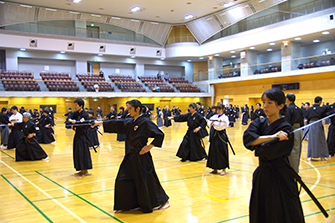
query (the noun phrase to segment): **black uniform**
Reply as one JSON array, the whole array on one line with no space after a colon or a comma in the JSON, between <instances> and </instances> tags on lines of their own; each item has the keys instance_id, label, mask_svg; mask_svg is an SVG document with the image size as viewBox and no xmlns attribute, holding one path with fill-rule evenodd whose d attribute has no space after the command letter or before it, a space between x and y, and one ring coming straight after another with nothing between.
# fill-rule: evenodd
<instances>
[{"instance_id":1,"label":"black uniform","mask_svg":"<svg viewBox=\"0 0 335 223\"><path fill-rule=\"evenodd\" d=\"M281 118L269 125L268 124L268 118L257 119L250 124L248 128L244 133L243 140L245 147L250 150L255 150L255 156L259 156L259 166L255 171L253 175L253 182L249 210L249 219L250 223L259 223L264 222L281 223L285 222L298 223L304 222L304 218L303 211L301 206L297 184L293 176L290 172L288 158L293 146L293 137L290 137L289 140L278 141L267 146L251 146L250 144L259 137L265 135L271 135L276 133L281 130L287 132L287 133L292 131L291 125Z\"/></svg>"},{"instance_id":2,"label":"black uniform","mask_svg":"<svg viewBox=\"0 0 335 223\"><path fill-rule=\"evenodd\" d=\"M0 126L1 130L1 145L7 146L8 142L9 132L9 128L6 126L2 126L1 128ZM3 124L7 125L9 122L9 116L7 114L1 113L0 114L0 123Z\"/></svg>"},{"instance_id":3,"label":"black uniform","mask_svg":"<svg viewBox=\"0 0 335 223\"><path fill-rule=\"evenodd\" d=\"M327 145L328 145L329 153L330 156L334 156L335 154L335 116L334 116L329 119L331 119L331 123L328 130ZM331 105L330 106L330 114L334 113L335 111L334 112L335 107L335 103Z\"/></svg>"},{"instance_id":4,"label":"black uniform","mask_svg":"<svg viewBox=\"0 0 335 223\"><path fill-rule=\"evenodd\" d=\"M89 127L88 130L87 134L94 146L98 146L100 145L97 131L98 130L98 126L94 126L96 127ZM93 121L96 120L98 120L92 116L92 117L88 119ZM92 147L92 144L89 143L89 147Z\"/></svg>"},{"instance_id":5,"label":"black uniform","mask_svg":"<svg viewBox=\"0 0 335 223\"><path fill-rule=\"evenodd\" d=\"M39 143L45 144L49 144L55 141L54 136L53 137L54 132L52 128L51 129L52 119L49 115L45 116L43 112L43 114L39 120L39 124L38 125L40 130L37 134L37 139ZM46 127L46 125L49 125L49 127Z\"/></svg>"},{"instance_id":6,"label":"black uniform","mask_svg":"<svg viewBox=\"0 0 335 223\"><path fill-rule=\"evenodd\" d=\"M107 119L115 119L117 115L117 112L114 110L115 111L111 111L106 115Z\"/></svg>"},{"instance_id":7,"label":"black uniform","mask_svg":"<svg viewBox=\"0 0 335 223\"><path fill-rule=\"evenodd\" d=\"M227 115L229 119L229 125L230 127L234 127L234 124L236 120L236 110L235 112L234 108L228 108L227 111Z\"/></svg>"},{"instance_id":8,"label":"black uniform","mask_svg":"<svg viewBox=\"0 0 335 223\"><path fill-rule=\"evenodd\" d=\"M249 115L249 111L248 107L244 108L242 106L241 110L242 108L242 115L243 113L242 118L242 125L247 125L248 123Z\"/></svg>"},{"instance_id":9,"label":"black uniform","mask_svg":"<svg viewBox=\"0 0 335 223\"><path fill-rule=\"evenodd\" d=\"M259 109L257 109L254 111L255 119L260 118L262 115L265 119L266 115L263 109L261 108Z\"/></svg>"},{"instance_id":10,"label":"black uniform","mask_svg":"<svg viewBox=\"0 0 335 223\"><path fill-rule=\"evenodd\" d=\"M208 136L208 132L206 128L201 128L199 132L202 139L203 138L205 137ZM201 108L197 109L197 113L198 113L203 117L205 117L205 113L206 113L205 109L204 109L200 107Z\"/></svg>"},{"instance_id":11,"label":"black uniform","mask_svg":"<svg viewBox=\"0 0 335 223\"><path fill-rule=\"evenodd\" d=\"M38 143L35 136L29 139L26 137L30 134L35 133L39 130L38 128L33 121L29 120L27 122L17 123L14 124L15 128L22 129L24 136L20 141L16 148L15 155L16 153L16 161L24 161L31 160L31 161L44 159L48 157L44 150L42 148Z\"/></svg>"},{"instance_id":12,"label":"black uniform","mask_svg":"<svg viewBox=\"0 0 335 223\"><path fill-rule=\"evenodd\" d=\"M153 211L153 208L165 204L169 198L166 194L160 183L155 170L151 154L149 151L143 155L139 155L139 151L148 143L148 138L154 138L151 144L157 147L161 147L164 139L164 133L150 120L142 115L135 120L131 119L107 120L103 122L104 132L113 133L121 133L126 134L130 146L130 150L124 158L121 164L115 183L114 210L128 210L140 207L144 213L149 213Z\"/></svg>"},{"instance_id":13,"label":"black uniform","mask_svg":"<svg viewBox=\"0 0 335 223\"><path fill-rule=\"evenodd\" d=\"M168 109L163 109L164 126L167 127L171 126L172 125L171 120L170 120L167 118L171 116L171 111Z\"/></svg>"},{"instance_id":14,"label":"black uniform","mask_svg":"<svg viewBox=\"0 0 335 223\"><path fill-rule=\"evenodd\" d=\"M206 126L206 122L204 118L199 113L195 112L193 115L190 113L186 113L186 114L174 117L175 122L186 122L187 120L188 129L185 135L176 155L181 158L182 158L182 161L190 160L191 161L198 161L207 158L207 154L206 154L202 140L199 131L196 133L193 132L195 128L201 126L201 128L205 128Z\"/></svg>"},{"instance_id":15,"label":"black uniform","mask_svg":"<svg viewBox=\"0 0 335 223\"><path fill-rule=\"evenodd\" d=\"M89 126L78 126L76 127L75 128L75 133L73 141L73 154L74 166L77 171L92 169L92 165L91 156L89 148L89 143L87 137L87 133ZM83 118L86 120L90 120L86 111L82 110L81 112L75 111L72 118L73 119L77 121L77 123L82 123L79 121Z\"/></svg>"}]
</instances>

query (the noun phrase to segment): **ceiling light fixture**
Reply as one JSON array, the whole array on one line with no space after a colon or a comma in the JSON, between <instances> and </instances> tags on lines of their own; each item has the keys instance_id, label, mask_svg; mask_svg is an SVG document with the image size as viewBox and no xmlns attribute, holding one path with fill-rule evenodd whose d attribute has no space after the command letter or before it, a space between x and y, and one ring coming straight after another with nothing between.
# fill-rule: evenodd
<instances>
[{"instance_id":1,"label":"ceiling light fixture","mask_svg":"<svg viewBox=\"0 0 335 223\"><path fill-rule=\"evenodd\" d=\"M165 58L163 57L161 58L159 59L161 60L165 60Z\"/></svg>"},{"instance_id":2,"label":"ceiling light fixture","mask_svg":"<svg viewBox=\"0 0 335 223\"><path fill-rule=\"evenodd\" d=\"M82 0L72 0L73 3L78 3Z\"/></svg>"},{"instance_id":3,"label":"ceiling light fixture","mask_svg":"<svg viewBox=\"0 0 335 223\"><path fill-rule=\"evenodd\" d=\"M220 54L216 54L213 56L220 56Z\"/></svg>"},{"instance_id":4,"label":"ceiling light fixture","mask_svg":"<svg viewBox=\"0 0 335 223\"><path fill-rule=\"evenodd\" d=\"M191 19L195 16L193 14L189 14L184 17L186 20Z\"/></svg>"},{"instance_id":5,"label":"ceiling light fixture","mask_svg":"<svg viewBox=\"0 0 335 223\"><path fill-rule=\"evenodd\" d=\"M231 51L230 52L230 53L234 53L237 52L233 50Z\"/></svg>"},{"instance_id":6,"label":"ceiling light fixture","mask_svg":"<svg viewBox=\"0 0 335 223\"><path fill-rule=\"evenodd\" d=\"M318 39L314 39L313 42L315 43L319 43L321 41Z\"/></svg>"},{"instance_id":7,"label":"ceiling light fixture","mask_svg":"<svg viewBox=\"0 0 335 223\"><path fill-rule=\"evenodd\" d=\"M132 59L136 58L136 56L131 56Z\"/></svg>"},{"instance_id":8,"label":"ceiling light fixture","mask_svg":"<svg viewBox=\"0 0 335 223\"><path fill-rule=\"evenodd\" d=\"M268 45L274 46L272 45L276 45L277 44L273 42L272 42Z\"/></svg>"},{"instance_id":9,"label":"ceiling light fixture","mask_svg":"<svg viewBox=\"0 0 335 223\"><path fill-rule=\"evenodd\" d=\"M232 55L231 58L236 58L236 55Z\"/></svg>"},{"instance_id":10,"label":"ceiling light fixture","mask_svg":"<svg viewBox=\"0 0 335 223\"><path fill-rule=\"evenodd\" d=\"M187 62L192 62L192 60L190 59L188 59Z\"/></svg>"},{"instance_id":11,"label":"ceiling light fixture","mask_svg":"<svg viewBox=\"0 0 335 223\"><path fill-rule=\"evenodd\" d=\"M297 37L294 39L298 41L301 40L303 39L300 37Z\"/></svg>"},{"instance_id":12,"label":"ceiling light fixture","mask_svg":"<svg viewBox=\"0 0 335 223\"><path fill-rule=\"evenodd\" d=\"M225 7L229 7L235 4L234 3L233 1L229 1L231 2L226 2L222 5Z\"/></svg>"},{"instance_id":13,"label":"ceiling light fixture","mask_svg":"<svg viewBox=\"0 0 335 223\"><path fill-rule=\"evenodd\" d=\"M116 17L110 17L113 19L120 20L122 18Z\"/></svg>"},{"instance_id":14,"label":"ceiling light fixture","mask_svg":"<svg viewBox=\"0 0 335 223\"><path fill-rule=\"evenodd\" d=\"M24 48L20 48L20 51L26 51L26 49Z\"/></svg>"},{"instance_id":15,"label":"ceiling light fixture","mask_svg":"<svg viewBox=\"0 0 335 223\"><path fill-rule=\"evenodd\" d=\"M63 51L60 51L61 54L65 54L67 52Z\"/></svg>"},{"instance_id":16,"label":"ceiling light fixture","mask_svg":"<svg viewBox=\"0 0 335 223\"><path fill-rule=\"evenodd\" d=\"M200 60L204 59L204 57L199 57Z\"/></svg>"},{"instance_id":17,"label":"ceiling light fixture","mask_svg":"<svg viewBox=\"0 0 335 223\"><path fill-rule=\"evenodd\" d=\"M321 33L324 35L327 35L331 33L329 31L325 31Z\"/></svg>"},{"instance_id":18,"label":"ceiling light fixture","mask_svg":"<svg viewBox=\"0 0 335 223\"><path fill-rule=\"evenodd\" d=\"M91 16L96 17L101 17L101 15L93 14L91 14Z\"/></svg>"},{"instance_id":19,"label":"ceiling light fixture","mask_svg":"<svg viewBox=\"0 0 335 223\"><path fill-rule=\"evenodd\" d=\"M136 12L141 10L140 6L135 6L130 9L132 12Z\"/></svg>"},{"instance_id":20,"label":"ceiling light fixture","mask_svg":"<svg viewBox=\"0 0 335 223\"><path fill-rule=\"evenodd\" d=\"M58 11L56 9L46 8L46 10L51 11Z\"/></svg>"},{"instance_id":21,"label":"ceiling light fixture","mask_svg":"<svg viewBox=\"0 0 335 223\"><path fill-rule=\"evenodd\" d=\"M253 46L248 49L252 49L252 50L256 48Z\"/></svg>"},{"instance_id":22,"label":"ceiling light fixture","mask_svg":"<svg viewBox=\"0 0 335 223\"><path fill-rule=\"evenodd\" d=\"M22 7L31 8L33 7L29 5L24 5L23 4L19 5Z\"/></svg>"},{"instance_id":23,"label":"ceiling light fixture","mask_svg":"<svg viewBox=\"0 0 335 223\"><path fill-rule=\"evenodd\" d=\"M269 51L269 52L274 50L272 48L268 48L267 51Z\"/></svg>"}]
</instances>

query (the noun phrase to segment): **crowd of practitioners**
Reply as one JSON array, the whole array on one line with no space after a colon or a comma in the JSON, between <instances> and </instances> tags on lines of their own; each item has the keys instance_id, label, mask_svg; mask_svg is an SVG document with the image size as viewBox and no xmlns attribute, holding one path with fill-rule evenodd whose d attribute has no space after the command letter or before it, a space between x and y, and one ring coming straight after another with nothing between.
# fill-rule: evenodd
<instances>
[{"instance_id":1,"label":"crowd of practitioners","mask_svg":"<svg viewBox=\"0 0 335 223\"><path fill-rule=\"evenodd\" d=\"M300 109L295 103L296 98L293 93L289 93L285 96L283 92L274 88L263 93L262 98L262 104L257 102L255 111L252 105L250 111L247 105L242 106L241 111L239 106L218 104L210 107L206 111L200 102L190 103L187 110L183 113L176 105L170 110L166 105L162 110L159 105L156 109L156 124L149 118L154 116L149 108L137 100L128 101L124 106L119 107L119 114L114 106L110 106L110 111L105 117L99 105L95 119L93 109L86 109L83 99L75 99L73 112L71 108L65 115L67 126L75 131L73 143L73 161L76 171L75 176L85 177L89 175L88 170L93 169L91 158L90 148L99 148L98 134L99 130L98 126L102 126L105 133L117 133L117 141L125 141L125 155L119 169L115 183L114 209L117 213L138 208L146 213L170 207L169 198L162 187L157 176L150 151L154 146L161 147L164 139L163 127L169 127L173 122L186 122L188 127L175 156L181 158L180 162L197 161L205 161L208 168L212 169L211 174L226 175L229 168L229 147L235 155L226 130L240 119L242 125L248 125L243 135L243 142L246 148L255 151L255 156L259 157L259 166L254 173L253 186L250 204L250 222L261 222L265 219L283 219L278 221L292 219L290 222L304 222L296 181L289 172L291 168L298 174L301 151L301 146L303 138L308 139L308 159L313 160L318 158L322 161L334 155L335 115L325 122L330 123L327 141L325 135L322 119L335 113L335 104L322 105L322 97L315 97L312 107L306 102ZM9 112L5 107L0 117L2 125L1 142L3 147L10 149L16 148L16 161L29 160L48 159L47 155L38 143L50 143L54 141L52 127L54 123L52 108L46 109L40 112L19 110L14 105ZM284 208L275 211L271 206L265 207L270 198L276 206ZM209 149L207 155L203 139L209 137ZM285 179L287 186L271 185ZM261 145L273 139L279 139L267 146ZM279 167L284 168L281 173L271 170ZM299 128L309 124L308 128L302 130ZM278 189L269 191L269 185ZM12 128L10 135L7 126ZM293 206L289 210L283 207ZM150 143L147 138L154 138ZM286 197L282 201L281 196ZM260 108L263 103L264 109Z\"/></svg>"}]
</instances>

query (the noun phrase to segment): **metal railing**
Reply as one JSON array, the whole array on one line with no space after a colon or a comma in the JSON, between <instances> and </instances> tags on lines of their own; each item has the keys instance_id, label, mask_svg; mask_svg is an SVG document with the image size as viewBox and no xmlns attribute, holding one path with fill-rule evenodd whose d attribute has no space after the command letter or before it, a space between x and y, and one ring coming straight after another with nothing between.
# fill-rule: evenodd
<instances>
[{"instance_id":1,"label":"metal railing","mask_svg":"<svg viewBox=\"0 0 335 223\"><path fill-rule=\"evenodd\" d=\"M290 8L266 15L252 19L248 18L233 25L223 30L210 38L205 42L207 42L227 36L254 29L266 26L280 22L292 19L314 13L335 7L335 0L319 0L317 1L313 1L305 3L301 5ZM272 9L267 9L269 12Z\"/></svg>"},{"instance_id":2,"label":"metal railing","mask_svg":"<svg viewBox=\"0 0 335 223\"><path fill-rule=\"evenodd\" d=\"M187 35L183 34L185 35L177 35L169 37L166 44L178 43L183 42L197 42L195 38L194 39L193 35L189 34L190 35L186 34Z\"/></svg>"},{"instance_id":3,"label":"metal railing","mask_svg":"<svg viewBox=\"0 0 335 223\"><path fill-rule=\"evenodd\" d=\"M56 25L41 23L37 22L37 23L32 22L30 23L23 23L11 25L3 26L5 27L0 27L0 29L21 32L44 34L55 35L66 36L95 39L108 40L120 42L131 42L160 45L158 43L151 39L143 35L132 32L117 32L110 30L100 30L98 31L94 29L84 28L65 26Z\"/></svg>"}]
</instances>

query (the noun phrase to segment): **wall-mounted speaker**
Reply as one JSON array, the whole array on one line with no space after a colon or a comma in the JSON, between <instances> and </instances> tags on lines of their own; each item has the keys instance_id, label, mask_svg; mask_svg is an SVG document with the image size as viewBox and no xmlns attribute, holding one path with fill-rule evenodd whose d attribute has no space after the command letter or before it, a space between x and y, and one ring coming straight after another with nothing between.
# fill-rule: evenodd
<instances>
[{"instance_id":1,"label":"wall-mounted speaker","mask_svg":"<svg viewBox=\"0 0 335 223\"><path fill-rule=\"evenodd\" d=\"M99 52L106 52L106 45L100 45L99 48Z\"/></svg>"},{"instance_id":2,"label":"wall-mounted speaker","mask_svg":"<svg viewBox=\"0 0 335 223\"><path fill-rule=\"evenodd\" d=\"M130 48L130 54L136 54L136 48Z\"/></svg>"},{"instance_id":3,"label":"wall-mounted speaker","mask_svg":"<svg viewBox=\"0 0 335 223\"><path fill-rule=\"evenodd\" d=\"M161 50L157 50L156 52L156 56L161 56L162 55L162 51Z\"/></svg>"},{"instance_id":4,"label":"wall-mounted speaker","mask_svg":"<svg viewBox=\"0 0 335 223\"><path fill-rule=\"evenodd\" d=\"M74 50L74 42L68 42L67 49L70 50Z\"/></svg>"},{"instance_id":5,"label":"wall-mounted speaker","mask_svg":"<svg viewBox=\"0 0 335 223\"><path fill-rule=\"evenodd\" d=\"M334 15L330 15L329 18L330 20L334 20Z\"/></svg>"},{"instance_id":6,"label":"wall-mounted speaker","mask_svg":"<svg viewBox=\"0 0 335 223\"><path fill-rule=\"evenodd\" d=\"M37 47L37 39L30 39L29 44L30 47Z\"/></svg>"}]
</instances>

